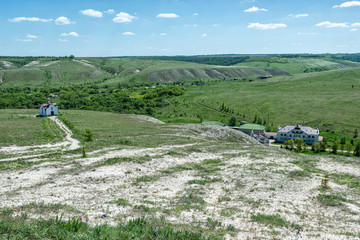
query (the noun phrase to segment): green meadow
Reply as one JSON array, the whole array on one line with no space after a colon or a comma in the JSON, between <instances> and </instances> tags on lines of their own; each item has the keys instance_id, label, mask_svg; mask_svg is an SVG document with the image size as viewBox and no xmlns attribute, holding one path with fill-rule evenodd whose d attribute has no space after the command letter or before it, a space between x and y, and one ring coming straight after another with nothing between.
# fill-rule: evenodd
<instances>
[{"instance_id":1,"label":"green meadow","mask_svg":"<svg viewBox=\"0 0 360 240\"><path fill-rule=\"evenodd\" d=\"M358 128L360 97L360 68L352 68L354 69L338 70L272 78L264 80L258 79L252 82L242 80L210 81L200 86L191 86L187 87L185 94L171 100L170 105L162 109L157 109L155 115L159 118L169 122L211 120L219 120L226 123L232 115L237 116L239 120L254 121L256 116L275 128L280 125L302 124L320 128L321 131L327 131L350 135ZM223 104L231 111L220 111Z\"/></svg>"}]
</instances>

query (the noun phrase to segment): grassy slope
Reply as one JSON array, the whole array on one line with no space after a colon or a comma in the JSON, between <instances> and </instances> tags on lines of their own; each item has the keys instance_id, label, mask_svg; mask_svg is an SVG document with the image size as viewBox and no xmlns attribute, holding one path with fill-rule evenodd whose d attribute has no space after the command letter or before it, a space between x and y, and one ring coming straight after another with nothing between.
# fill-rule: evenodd
<instances>
[{"instance_id":1,"label":"grassy slope","mask_svg":"<svg viewBox=\"0 0 360 240\"><path fill-rule=\"evenodd\" d=\"M185 74L184 71L188 71L196 75L205 75L201 78L207 78L211 79L215 76L205 76L209 74L203 71L214 69L222 76L217 78L242 77L255 77L268 75L270 74L262 69L245 67L233 66L227 67L202 64L187 62L164 60L129 59L123 58L99 59L92 59L86 58L85 60L89 61L98 66L102 65L105 67L112 67L117 73L117 77L106 81L105 85L114 85L120 82L125 83L159 82L166 81L191 80L197 80L196 78L190 77ZM244 73L241 76L234 72L234 70L238 70L242 69Z\"/></svg>"},{"instance_id":2,"label":"grassy slope","mask_svg":"<svg viewBox=\"0 0 360 240\"><path fill-rule=\"evenodd\" d=\"M262 61L246 62L240 63L236 65L240 66L244 66L260 68L271 69L282 69L290 73L295 74L304 73L305 69L315 68L319 68L323 67L329 70L340 69L348 67L356 67L360 66L360 64L348 61L328 59L308 58L289 58L287 63L270 63Z\"/></svg>"},{"instance_id":3,"label":"grassy slope","mask_svg":"<svg viewBox=\"0 0 360 240\"><path fill-rule=\"evenodd\" d=\"M176 136L178 130L167 126L167 125L155 123L143 120L137 118L137 115L119 114L115 113L88 111L82 111L64 110L62 113L62 117L71 122L74 126L73 132L83 132L88 127L94 134L95 141L86 143L86 148L89 150L111 147L115 147L119 145L123 145L147 147L154 147L166 144L182 144L193 143L194 139L189 139L185 137ZM78 134L74 136L81 140L82 140L82 136Z\"/></svg>"},{"instance_id":4,"label":"grassy slope","mask_svg":"<svg viewBox=\"0 0 360 240\"><path fill-rule=\"evenodd\" d=\"M0 147L4 146L15 145L26 145L43 144L45 143L59 141L63 139L63 132L50 120L46 118L37 118L33 115L39 114L38 110L31 110L25 109L17 110L9 109L3 110L3 108L0 112Z\"/></svg>"},{"instance_id":5,"label":"grassy slope","mask_svg":"<svg viewBox=\"0 0 360 240\"><path fill-rule=\"evenodd\" d=\"M0 74L2 74L3 86L19 86L23 87L30 86L28 87L45 86L50 87L56 85L76 84L80 83L89 82L100 80L109 74L102 72L97 71L94 68L80 64L80 63L69 60L60 60L54 64L47 66L42 66L42 64L46 64L46 62L31 66L25 66L18 68L13 68L6 70L0 70Z\"/></svg>"},{"instance_id":6,"label":"grassy slope","mask_svg":"<svg viewBox=\"0 0 360 240\"><path fill-rule=\"evenodd\" d=\"M360 69L356 68L352 69L328 71L327 72L303 74L289 77L280 77L252 82L236 81L220 81L210 82L203 86L197 86L189 87L185 95L173 100L169 106L156 112L156 116L162 119L179 121L179 119L194 121L199 121L199 118L210 120L221 120L226 121L230 118L229 116L201 106L196 103L201 103L219 109L222 103L235 110L235 115L250 121L254 120L255 112L264 119L270 119L274 126L300 123L304 123L311 126L320 125L321 130L327 129L350 134L355 128L359 128L358 122L359 116L358 106L360 105Z\"/></svg>"}]
</instances>

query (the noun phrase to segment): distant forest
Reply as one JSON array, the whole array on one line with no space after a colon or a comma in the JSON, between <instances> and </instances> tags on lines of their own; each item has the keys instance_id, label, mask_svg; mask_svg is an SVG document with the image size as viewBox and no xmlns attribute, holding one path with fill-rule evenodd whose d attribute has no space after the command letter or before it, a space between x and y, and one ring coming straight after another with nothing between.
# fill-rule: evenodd
<instances>
[{"instance_id":1,"label":"distant forest","mask_svg":"<svg viewBox=\"0 0 360 240\"><path fill-rule=\"evenodd\" d=\"M264 61L268 60L271 61L275 58L329 58L343 60L347 60L355 62L360 62L360 53L355 53L351 54L256 54L244 55L240 54L210 55L184 56L143 56L135 57L129 56L125 58L137 58L153 60L168 60L188 62L192 62L196 63L214 65L229 66L248 61L254 61L254 59Z\"/></svg>"}]
</instances>

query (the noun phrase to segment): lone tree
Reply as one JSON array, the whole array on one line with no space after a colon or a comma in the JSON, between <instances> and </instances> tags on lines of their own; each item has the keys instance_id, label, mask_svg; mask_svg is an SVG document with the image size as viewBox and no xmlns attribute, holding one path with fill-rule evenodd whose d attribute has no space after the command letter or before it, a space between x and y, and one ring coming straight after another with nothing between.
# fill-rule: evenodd
<instances>
[{"instance_id":1,"label":"lone tree","mask_svg":"<svg viewBox=\"0 0 360 240\"><path fill-rule=\"evenodd\" d=\"M332 153L337 154L338 148L339 148L339 144L338 141L335 140L333 143L332 148Z\"/></svg>"},{"instance_id":2,"label":"lone tree","mask_svg":"<svg viewBox=\"0 0 360 240\"><path fill-rule=\"evenodd\" d=\"M345 145L345 149L348 153L348 155L350 155L350 151L351 153L353 147L351 143L347 142Z\"/></svg>"},{"instance_id":3,"label":"lone tree","mask_svg":"<svg viewBox=\"0 0 360 240\"><path fill-rule=\"evenodd\" d=\"M228 126L236 126L236 124L237 120L235 116L233 116L229 119Z\"/></svg>"},{"instance_id":4,"label":"lone tree","mask_svg":"<svg viewBox=\"0 0 360 240\"><path fill-rule=\"evenodd\" d=\"M360 143L359 141L356 145L354 152L354 156L360 156Z\"/></svg>"},{"instance_id":5,"label":"lone tree","mask_svg":"<svg viewBox=\"0 0 360 240\"><path fill-rule=\"evenodd\" d=\"M300 150L301 152L304 146L304 140L299 138L296 138L295 141L296 147L298 152L299 151L300 153Z\"/></svg>"},{"instance_id":6,"label":"lone tree","mask_svg":"<svg viewBox=\"0 0 360 240\"><path fill-rule=\"evenodd\" d=\"M88 141L87 142L95 140L94 139L94 135L92 131L90 129L86 128L84 134L83 132L84 141Z\"/></svg>"}]
</instances>

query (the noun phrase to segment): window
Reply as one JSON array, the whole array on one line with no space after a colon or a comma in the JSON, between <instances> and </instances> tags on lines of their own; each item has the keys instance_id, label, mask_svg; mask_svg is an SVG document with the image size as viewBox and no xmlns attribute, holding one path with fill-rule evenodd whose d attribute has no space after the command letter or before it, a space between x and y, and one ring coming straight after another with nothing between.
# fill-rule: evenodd
<instances>
[{"instance_id":1,"label":"window","mask_svg":"<svg viewBox=\"0 0 360 240\"><path fill-rule=\"evenodd\" d=\"M291 133L290 136L291 137L292 137Z\"/></svg>"},{"instance_id":2,"label":"window","mask_svg":"<svg viewBox=\"0 0 360 240\"><path fill-rule=\"evenodd\" d=\"M287 134L284 134L284 136L287 136Z\"/></svg>"},{"instance_id":3,"label":"window","mask_svg":"<svg viewBox=\"0 0 360 240\"><path fill-rule=\"evenodd\" d=\"M282 132L281 135L282 136L283 136Z\"/></svg>"},{"instance_id":4,"label":"window","mask_svg":"<svg viewBox=\"0 0 360 240\"><path fill-rule=\"evenodd\" d=\"M304 134L303 137L304 138L305 138Z\"/></svg>"}]
</instances>

